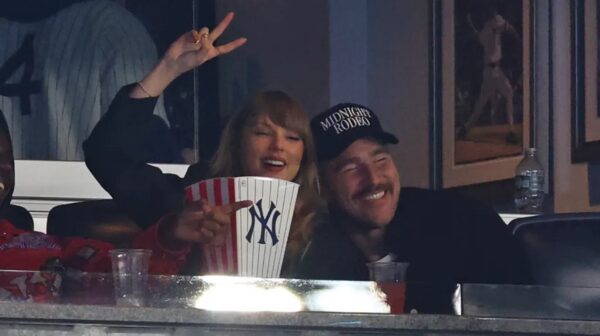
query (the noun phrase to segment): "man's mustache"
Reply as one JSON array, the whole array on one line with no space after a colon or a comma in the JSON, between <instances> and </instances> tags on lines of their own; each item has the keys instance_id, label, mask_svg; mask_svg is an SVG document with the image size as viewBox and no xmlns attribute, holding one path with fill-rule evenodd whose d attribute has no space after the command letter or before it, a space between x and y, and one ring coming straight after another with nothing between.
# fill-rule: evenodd
<instances>
[{"instance_id":1,"label":"man's mustache","mask_svg":"<svg viewBox=\"0 0 600 336\"><path fill-rule=\"evenodd\" d=\"M386 183L382 183L375 185L368 186L368 187L355 193L352 198L355 199L361 199L367 196L367 195L371 195L382 191L391 193L393 190L393 184L390 182Z\"/></svg>"}]
</instances>

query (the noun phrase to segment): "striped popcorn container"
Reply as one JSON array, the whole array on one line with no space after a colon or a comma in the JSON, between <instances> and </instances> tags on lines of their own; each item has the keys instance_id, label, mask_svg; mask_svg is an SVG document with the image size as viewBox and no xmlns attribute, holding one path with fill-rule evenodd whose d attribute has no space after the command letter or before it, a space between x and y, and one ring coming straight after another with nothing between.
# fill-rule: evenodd
<instances>
[{"instance_id":1,"label":"striped popcorn container","mask_svg":"<svg viewBox=\"0 0 600 336\"><path fill-rule=\"evenodd\" d=\"M299 185L295 183L279 179L260 177L224 177L201 181L186 187L186 199L190 202L205 200L211 205L216 206L244 200L252 200L254 205L242 209L231 215L230 227L224 244L219 246L204 246L202 265L204 274L225 274L255 277L275 278L279 277L293 216Z\"/></svg>"}]
</instances>

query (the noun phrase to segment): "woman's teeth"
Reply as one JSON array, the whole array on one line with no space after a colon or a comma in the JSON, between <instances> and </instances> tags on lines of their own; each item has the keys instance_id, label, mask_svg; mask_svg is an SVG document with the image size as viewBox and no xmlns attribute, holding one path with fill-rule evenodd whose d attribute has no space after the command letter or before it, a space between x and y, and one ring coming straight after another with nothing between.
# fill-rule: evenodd
<instances>
[{"instance_id":1,"label":"woman's teeth","mask_svg":"<svg viewBox=\"0 0 600 336\"><path fill-rule=\"evenodd\" d=\"M264 160L265 163L271 165L275 166L279 166L281 167L285 165L286 164L282 161L276 160Z\"/></svg>"}]
</instances>

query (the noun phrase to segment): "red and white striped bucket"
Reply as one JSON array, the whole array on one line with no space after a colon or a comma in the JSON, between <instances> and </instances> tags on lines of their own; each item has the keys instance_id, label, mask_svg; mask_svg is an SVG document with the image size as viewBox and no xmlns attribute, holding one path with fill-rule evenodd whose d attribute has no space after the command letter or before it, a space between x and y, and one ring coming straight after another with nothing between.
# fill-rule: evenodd
<instances>
[{"instance_id":1,"label":"red and white striped bucket","mask_svg":"<svg viewBox=\"0 0 600 336\"><path fill-rule=\"evenodd\" d=\"M224 244L219 246L207 245L203 247L203 255L202 266L205 274L229 274L254 277L263 277L274 278L279 277L291 224L299 185L295 183L283 180L261 177L226 177L204 180L186 187L186 199L192 202L202 200L208 201L210 205L217 206L239 201L250 200L254 202L252 206L242 209L231 215L230 227Z\"/></svg>"}]
</instances>

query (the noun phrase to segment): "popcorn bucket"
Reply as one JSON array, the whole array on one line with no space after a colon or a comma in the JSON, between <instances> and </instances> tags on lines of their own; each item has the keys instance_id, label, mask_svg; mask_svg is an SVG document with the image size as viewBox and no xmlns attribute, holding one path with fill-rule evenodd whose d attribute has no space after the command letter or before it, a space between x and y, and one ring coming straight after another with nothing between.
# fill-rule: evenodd
<instances>
[{"instance_id":1,"label":"popcorn bucket","mask_svg":"<svg viewBox=\"0 0 600 336\"><path fill-rule=\"evenodd\" d=\"M203 256L202 265L204 274L230 274L244 276L274 278L279 277L295 206L299 185L295 183L279 179L260 177L226 177L204 180L186 187L186 199L190 202L202 200L208 201L210 205L217 206L239 201L250 200L254 202L252 206L242 209L231 215L230 227L224 244L219 246L207 245L203 247Z\"/></svg>"}]
</instances>

